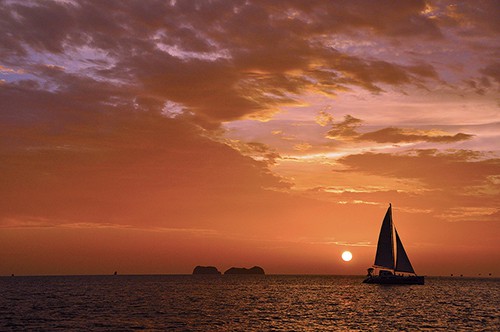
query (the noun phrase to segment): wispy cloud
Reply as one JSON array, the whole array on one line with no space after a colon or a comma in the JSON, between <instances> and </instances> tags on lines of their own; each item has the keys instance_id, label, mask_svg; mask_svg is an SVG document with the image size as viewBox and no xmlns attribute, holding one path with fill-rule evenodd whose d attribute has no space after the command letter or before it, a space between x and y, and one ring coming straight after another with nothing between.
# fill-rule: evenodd
<instances>
[{"instance_id":1,"label":"wispy cloud","mask_svg":"<svg viewBox=\"0 0 500 332\"><path fill-rule=\"evenodd\" d=\"M109 229L133 231L153 232L164 233L188 233L194 235L214 236L221 233L215 229L197 228L167 227L159 227L155 226L147 227L138 227L137 225L114 223L109 222L105 223L95 222L85 222L65 220L58 220L54 218L33 217L23 216L16 217L11 217L3 218L0 224L0 228L9 229L35 229L46 228L69 229L95 229L100 230Z\"/></svg>"}]
</instances>

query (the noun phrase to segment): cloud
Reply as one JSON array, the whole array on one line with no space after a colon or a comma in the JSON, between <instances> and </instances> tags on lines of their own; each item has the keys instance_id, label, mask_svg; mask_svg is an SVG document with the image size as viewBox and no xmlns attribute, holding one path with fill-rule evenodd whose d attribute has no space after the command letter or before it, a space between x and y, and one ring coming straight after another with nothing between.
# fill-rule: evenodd
<instances>
[{"instance_id":1,"label":"cloud","mask_svg":"<svg viewBox=\"0 0 500 332\"><path fill-rule=\"evenodd\" d=\"M500 160L491 154L464 150L453 150L442 152L435 150L410 150L396 154L384 153L367 153L348 155L336 160L343 168L336 171L338 180L348 176L351 180L346 186L322 187L315 188L309 194L313 197L322 197L338 203L373 202L380 206L392 201L397 207L399 211L412 215L417 225L425 219L429 220L429 227L437 227L438 222L484 222L493 223L498 221L499 192L497 175L500 171ZM359 177L366 177L361 185L354 185Z\"/></svg>"},{"instance_id":2,"label":"cloud","mask_svg":"<svg viewBox=\"0 0 500 332\"><path fill-rule=\"evenodd\" d=\"M362 120L355 118L350 115L346 115L343 121L333 124L332 129L328 131L326 137L330 139L354 141L371 141L379 143L398 143L421 142L448 143L456 142L470 139L474 136L470 134L459 133L454 135L449 135L445 132L438 130L427 130L407 129L390 127L371 132L361 133L357 130L362 125Z\"/></svg>"},{"instance_id":3,"label":"cloud","mask_svg":"<svg viewBox=\"0 0 500 332\"><path fill-rule=\"evenodd\" d=\"M324 126L322 127L329 125L333 123L334 119L332 114L324 110L323 110L319 112L315 119L315 122L321 126Z\"/></svg>"},{"instance_id":4,"label":"cloud","mask_svg":"<svg viewBox=\"0 0 500 332\"><path fill-rule=\"evenodd\" d=\"M449 143L471 139L473 135L461 133L453 135L448 135L445 133L440 131L407 129L395 128L389 127L391 128L386 128L376 131L363 134L358 137L359 140L366 141L373 141L379 143L394 143L417 142L423 141L427 142L444 143Z\"/></svg>"},{"instance_id":5,"label":"cloud","mask_svg":"<svg viewBox=\"0 0 500 332\"><path fill-rule=\"evenodd\" d=\"M277 160L281 158L280 154L265 144L257 142L248 142L246 143L238 141L229 141L228 144L244 155L252 157L254 159L259 160L264 162L268 165L272 165L276 164Z\"/></svg>"},{"instance_id":6,"label":"cloud","mask_svg":"<svg viewBox=\"0 0 500 332\"><path fill-rule=\"evenodd\" d=\"M327 132L327 138L334 139L355 139L359 137L359 133L355 130L362 124L362 120L355 118L350 115L346 115L343 121L336 123L332 125L332 129Z\"/></svg>"},{"instance_id":7,"label":"cloud","mask_svg":"<svg viewBox=\"0 0 500 332\"><path fill-rule=\"evenodd\" d=\"M280 106L298 103L300 93L315 91L334 94L351 86L360 86L374 92L383 91L379 84L394 85L420 84L423 79L438 78L431 64L425 63L405 65L343 53L325 45L324 36L341 33L351 33L354 29L394 37L423 35L432 38L440 35L438 27L422 13L426 3L417 1L395 4L383 2L374 6L370 1L325 3L316 0L305 6L297 1L284 4L271 4L259 1L246 2L218 1L207 3L194 3L154 1L148 3L112 1L104 3L94 2L45 2L28 4L12 1L2 6L2 21L1 54L6 63L30 72L46 85L61 86L69 82L56 75L49 75L37 65L48 60L66 63L68 71L103 81L118 82L130 92L161 102L175 102L197 117L198 122L206 127L215 126L221 122L250 117L264 119L277 112ZM385 20L379 20L374 13L384 14Z\"/></svg>"},{"instance_id":8,"label":"cloud","mask_svg":"<svg viewBox=\"0 0 500 332\"><path fill-rule=\"evenodd\" d=\"M497 63L493 63L481 69L480 72L485 75L491 78L495 81L500 84L500 64L498 61ZM489 86L488 85L487 81L483 81L483 85Z\"/></svg>"},{"instance_id":9,"label":"cloud","mask_svg":"<svg viewBox=\"0 0 500 332\"><path fill-rule=\"evenodd\" d=\"M306 151L310 150L313 146L311 144L307 143L298 143L300 144L295 144L293 147L294 150L299 151Z\"/></svg>"},{"instance_id":10,"label":"cloud","mask_svg":"<svg viewBox=\"0 0 500 332\"><path fill-rule=\"evenodd\" d=\"M71 220L58 220L36 217L23 217L19 218L5 218L0 221L0 229L46 229L50 228L69 229L83 230L87 229L92 230L100 230L104 229L121 230L167 233L182 233L205 236L214 236L218 234L217 230L198 228L180 228L158 227L140 227L132 225L111 223L87 222L71 222Z\"/></svg>"},{"instance_id":11,"label":"cloud","mask_svg":"<svg viewBox=\"0 0 500 332\"><path fill-rule=\"evenodd\" d=\"M494 158L490 159L485 155L473 151L461 150L446 152L439 152L435 150L415 150L402 154L366 153L343 157L338 160L341 164L349 167L351 171L359 172L405 179L418 179L431 188L456 189L484 184L492 184L489 177L500 173L500 160Z\"/></svg>"},{"instance_id":12,"label":"cloud","mask_svg":"<svg viewBox=\"0 0 500 332\"><path fill-rule=\"evenodd\" d=\"M16 70L0 65L0 74L22 74L25 72L22 70Z\"/></svg>"},{"instance_id":13,"label":"cloud","mask_svg":"<svg viewBox=\"0 0 500 332\"><path fill-rule=\"evenodd\" d=\"M440 32L438 27L433 20L425 16L423 12L426 6L425 1L408 1L395 3L388 1L381 1L376 4L370 1L337 1L333 2L311 1L306 4L296 1L291 4L292 9L304 14L307 19L310 19L311 25L311 29L322 33L335 31L337 32L348 31L356 29L371 29L377 34L393 36L425 36L429 38L436 38L440 37ZM278 9L283 9L278 6L274 5ZM384 21L379 18L384 16Z\"/></svg>"},{"instance_id":14,"label":"cloud","mask_svg":"<svg viewBox=\"0 0 500 332\"><path fill-rule=\"evenodd\" d=\"M457 208L452 208L445 211L437 217L449 222L470 221L483 221L498 220L497 218L500 213L499 209L495 207L455 207Z\"/></svg>"},{"instance_id":15,"label":"cloud","mask_svg":"<svg viewBox=\"0 0 500 332\"><path fill-rule=\"evenodd\" d=\"M441 25L445 26L447 25L459 30L463 34L468 36L473 35L496 35L500 30L500 26L496 13L500 10L500 6L497 1L480 1L473 3L461 0L451 4L444 2L434 2L436 13L435 18Z\"/></svg>"}]
</instances>

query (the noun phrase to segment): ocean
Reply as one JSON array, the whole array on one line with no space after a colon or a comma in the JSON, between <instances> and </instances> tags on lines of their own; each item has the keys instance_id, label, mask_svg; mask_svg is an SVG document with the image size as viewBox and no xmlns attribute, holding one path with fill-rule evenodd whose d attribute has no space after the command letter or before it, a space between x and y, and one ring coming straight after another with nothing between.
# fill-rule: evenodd
<instances>
[{"instance_id":1,"label":"ocean","mask_svg":"<svg viewBox=\"0 0 500 332\"><path fill-rule=\"evenodd\" d=\"M500 278L427 277L425 286L392 286L361 284L363 277L355 276L227 275L217 276L165 275L135 276L118 275L114 276L17 276L0 278L0 331L7 331L280 331L500 331Z\"/></svg>"}]
</instances>

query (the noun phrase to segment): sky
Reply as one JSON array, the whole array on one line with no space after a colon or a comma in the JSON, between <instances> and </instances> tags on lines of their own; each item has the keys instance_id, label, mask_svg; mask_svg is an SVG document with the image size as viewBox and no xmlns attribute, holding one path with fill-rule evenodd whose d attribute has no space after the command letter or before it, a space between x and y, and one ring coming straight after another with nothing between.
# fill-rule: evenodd
<instances>
[{"instance_id":1,"label":"sky","mask_svg":"<svg viewBox=\"0 0 500 332\"><path fill-rule=\"evenodd\" d=\"M373 263L381 222L391 202L394 222L416 272L422 275L500 275L500 27L500 1L373 1L369 0L211 1L0 1L0 275L121 274L191 273L195 265L212 265L220 268L262 266L268 274L363 274ZM342 262L340 254L347 249L354 255L351 262Z\"/></svg>"}]
</instances>

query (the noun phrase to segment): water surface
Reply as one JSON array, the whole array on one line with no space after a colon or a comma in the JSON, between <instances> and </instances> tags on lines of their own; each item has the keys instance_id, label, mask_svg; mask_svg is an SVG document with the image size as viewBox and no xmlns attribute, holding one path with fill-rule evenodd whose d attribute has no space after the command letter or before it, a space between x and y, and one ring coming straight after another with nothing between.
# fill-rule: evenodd
<instances>
[{"instance_id":1,"label":"water surface","mask_svg":"<svg viewBox=\"0 0 500 332\"><path fill-rule=\"evenodd\" d=\"M390 286L361 284L362 277L322 276L193 276L187 275L119 276L80 276L0 277L0 331L34 330L39 331L132 331L136 330L181 331L324 331L349 330L353 331L408 330L500 331L500 278L426 278L425 286Z\"/></svg>"}]
</instances>

